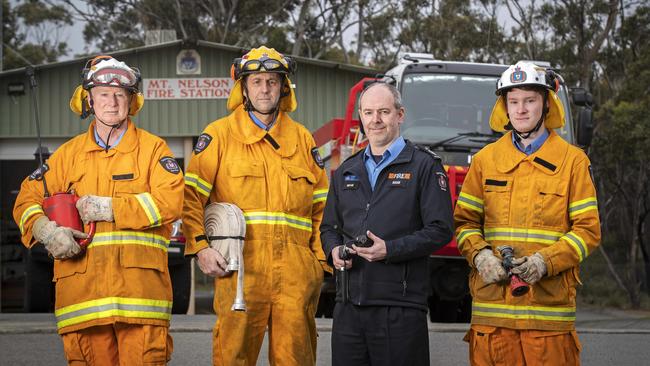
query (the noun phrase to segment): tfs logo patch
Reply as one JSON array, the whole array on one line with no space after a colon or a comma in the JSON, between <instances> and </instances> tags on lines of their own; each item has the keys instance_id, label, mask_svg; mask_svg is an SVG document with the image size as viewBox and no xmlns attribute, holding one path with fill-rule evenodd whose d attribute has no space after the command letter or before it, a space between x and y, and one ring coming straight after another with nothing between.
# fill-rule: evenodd
<instances>
[{"instance_id":1,"label":"tfs logo patch","mask_svg":"<svg viewBox=\"0 0 650 366\"><path fill-rule=\"evenodd\" d=\"M510 76L510 79L511 83L520 83L525 82L527 78L526 73L522 71L518 66Z\"/></svg>"},{"instance_id":2,"label":"tfs logo patch","mask_svg":"<svg viewBox=\"0 0 650 366\"><path fill-rule=\"evenodd\" d=\"M174 158L170 157L164 157L160 159L160 162L163 168L167 171L173 174L178 174L181 170L178 164Z\"/></svg>"},{"instance_id":3,"label":"tfs logo patch","mask_svg":"<svg viewBox=\"0 0 650 366\"><path fill-rule=\"evenodd\" d=\"M196 154L198 154L206 149L210 143L212 139L212 138L209 134L203 133L198 137L197 142L194 148L195 155Z\"/></svg>"},{"instance_id":4,"label":"tfs logo patch","mask_svg":"<svg viewBox=\"0 0 650 366\"><path fill-rule=\"evenodd\" d=\"M437 181L439 186L442 191L447 191L448 187L446 174L441 172L436 172L437 177Z\"/></svg>"}]
</instances>

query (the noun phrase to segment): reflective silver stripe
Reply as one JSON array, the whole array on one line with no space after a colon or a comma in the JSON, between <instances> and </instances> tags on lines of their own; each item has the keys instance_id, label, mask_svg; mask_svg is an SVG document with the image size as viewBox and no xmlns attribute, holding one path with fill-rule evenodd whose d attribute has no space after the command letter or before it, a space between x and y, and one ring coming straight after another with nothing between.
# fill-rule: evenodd
<instances>
[{"instance_id":1,"label":"reflective silver stripe","mask_svg":"<svg viewBox=\"0 0 650 366\"><path fill-rule=\"evenodd\" d=\"M86 302L65 307L55 311L55 315L57 319L57 327L60 329L64 327L93 320L117 316L135 318L143 318L162 319L167 320L171 319L172 302L164 300L136 299L115 297L111 297Z\"/></svg>"},{"instance_id":2,"label":"reflective silver stripe","mask_svg":"<svg viewBox=\"0 0 650 366\"><path fill-rule=\"evenodd\" d=\"M570 217L589 211L598 209L596 197L591 197L586 199L574 202L569 205L569 213Z\"/></svg>"},{"instance_id":3,"label":"reflective silver stripe","mask_svg":"<svg viewBox=\"0 0 650 366\"><path fill-rule=\"evenodd\" d=\"M547 244L554 244L563 234L563 233L544 230L530 229L504 228L486 228L484 231L484 236L486 240L520 241L529 242L537 242Z\"/></svg>"},{"instance_id":4,"label":"reflective silver stripe","mask_svg":"<svg viewBox=\"0 0 650 366\"><path fill-rule=\"evenodd\" d=\"M572 232L569 232L563 236L562 239L565 239L576 251L579 257L580 261L584 260L588 254L588 250L584 241L576 234Z\"/></svg>"},{"instance_id":5,"label":"reflective silver stripe","mask_svg":"<svg viewBox=\"0 0 650 366\"><path fill-rule=\"evenodd\" d=\"M20 220L19 227L21 234L24 234L24 226L26 222L29 218L35 214L40 213L45 213L40 205L33 205L29 207L23 212L23 213Z\"/></svg>"},{"instance_id":6,"label":"reflective silver stripe","mask_svg":"<svg viewBox=\"0 0 650 366\"><path fill-rule=\"evenodd\" d=\"M319 191L315 191L313 195L313 203L321 202L322 201L326 201L328 190L317 190Z\"/></svg>"},{"instance_id":7,"label":"reflective silver stripe","mask_svg":"<svg viewBox=\"0 0 650 366\"><path fill-rule=\"evenodd\" d=\"M457 237L457 243L460 248L462 242L468 237L473 235L477 235L482 236L482 231L478 229L463 229L465 230L461 230L461 231Z\"/></svg>"},{"instance_id":8,"label":"reflective silver stripe","mask_svg":"<svg viewBox=\"0 0 650 366\"><path fill-rule=\"evenodd\" d=\"M575 321L575 317L576 313L575 308L560 307L556 308L550 307L520 306L477 303L472 303L472 314L478 316L502 318L517 319L533 319L559 321Z\"/></svg>"},{"instance_id":9,"label":"reflective silver stripe","mask_svg":"<svg viewBox=\"0 0 650 366\"><path fill-rule=\"evenodd\" d=\"M274 224L285 225L299 229L309 231L311 232L312 228L311 219L301 217L280 212L245 212L244 214L247 224Z\"/></svg>"},{"instance_id":10,"label":"reflective silver stripe","mask_svg":"<svg viewBox=\"0 0 650 366\"><path fill-rule=\"evenodd\" d=\"M140 194L136 194L136 198L145 211L146 214L150 222L150 227L156 227L161 225L162 219L158 209L150 193L142 193Z\"/></svg>"},{"instance_id":11,"label":"reflective silver stripe","mask_svg":"<svg viewBox=\"0 0 650 366\"><path fill-rule=\"evenodd\" d=\"M483 212L484 208L483 207L483 201L478 198L465 193L461 193L458 198L458 203L462 206L476 211Z\"/></svg>"},{"instance_id":12,"label":"reflective silver stripe","mask_svg":"<svg viewBox=\"0 0 650 366\"><path fill-rule=\"evenodd\" d=\"M197 174L187 173L184 179L186 184L190 186L195 187L197 191L205 196L209 196L213 186L204 180L199 177Z\"/></svg>"},{"instance_id":13,"label":"reflective silver stripe","mask_svg":"<svg viewBox=\"0 0 650 366\"><path fill-rule=\"evenodd\" d=\"M108 232L96 233L88 248L107 245L140 245L154 247L166 251L169 245L169 240L161 236L147 233L129 232L123 231L125 232Z\"/></svg>"}]
</instances>

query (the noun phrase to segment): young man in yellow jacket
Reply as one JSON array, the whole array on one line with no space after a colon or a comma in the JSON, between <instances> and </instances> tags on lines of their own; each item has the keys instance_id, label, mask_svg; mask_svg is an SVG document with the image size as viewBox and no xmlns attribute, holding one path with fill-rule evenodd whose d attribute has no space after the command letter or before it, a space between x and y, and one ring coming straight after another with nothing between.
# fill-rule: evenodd
<instances>
[{"instance_id":1,"label":"young man in yellow jacket","mask_svg":"<svg viewBox=\"0 0 650 366\"><path fill-rule=\"evenodd\" d=\"M180 217L183 183L181 171L166 143L160 138L136 127L129 117L135 115L141 108L144 100L138 89L140 78L139 71L109 56L99 56L89 61L83 71L83 84L77 88L70 102L71 109L84 118L93 113L94 118L87 132L72 139L57 149L43 166L23 181L14 209L14 217L20 228L23 242L28 248L41 242L54 258L54 280L56 284L55 315L69 365L165 365L170 358L173 346L168 331L172 305L172 288L167 266L167 250L172 223ZM44 181L50 194L65 192L80 195L76 207L84 223L96 222L96 233L87 247L83 250L75 239L87 237L84 233L60 225L46 216L43 207L45 191Z\"/></svg>"},{"instance_id":2,"label":"young man in yellow jacket","mask_svg":"<svg viewBox=\"0 0 650 366\"><path fill-rule=\"evenodd\" d=\"M590 163L584 151L565 142L553 129L564 126L564 108L556 93L557 75L526 61L509 67L502 75L497 85L497 100L490 118L492 130L508 132L496 142L487 146L474 156L456 206L455 215L456 232L459 248L471 266L470 288L473 299L471 328L465 339L470 343L470 360L472 365L579 365L580 344L574 327L576 308L576 287L579 282L579 265L600 243L600 227L595 189L590 173ZM509 278L514 273L531 287L523 296L514 296L509 287ZM503 269L500 246L511 246L514 251L514 267L509 274Z\"/></svg>"},{"instance_id":3,"label":"young man in yellow jacket","mask_svg":"<svg viewBox=\"0 0 650 366\"><path fill-rule=\"evenodd\" d=\"M198 139L187 170L183 219L184 231L188 240L185 255L197 255L199 266L204 273L215 277L214 307L217 317L213 338L213 365L255 365L267 326L269 333L269 357L272 365L315 365L316 345L315 312L322 282L325 264L318 233L327 192L327 178L313 139L308 130L287 115L298 106L289 76L296 68L292 60L273 49L262 46L253 49L240 59L235 59L232 70L235 83L227 103L231 114L208 125ZM245 265L244 287L247 312L231 312L238 280L226 271L227 263L218 251L210 247L204 228L204 208L208 202L221 202L234 204L242 210L246 221L246 233L243 255Z\"/></svg>"}]
</instances>

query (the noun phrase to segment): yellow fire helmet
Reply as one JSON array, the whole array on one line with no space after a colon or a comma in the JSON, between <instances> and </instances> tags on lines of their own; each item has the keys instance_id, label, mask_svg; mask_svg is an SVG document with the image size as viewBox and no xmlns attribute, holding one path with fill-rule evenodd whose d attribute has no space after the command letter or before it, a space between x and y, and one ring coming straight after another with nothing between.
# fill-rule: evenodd
<instances>
[{"instance_id":1,"label":"yellow fire helmet","mask_svg":"<svg viewBox=\"0 0 650 366\"><path fill-rule=\"evenodd\" d=\"M254 48L240 58L235 58L231 67L231 78L235 81L227 102L227 108L231 111L235 110L239 105L245 102L243 94L242 80L245 75L262 72L270 72L283 74L285 79L282 88L279 104L279 110L287 112L291 112L296 109L297 103L294 91L289 76L295 72L296 66L295 61L291 58L283 55L274 49L263 46L258 48Z\"/></svg>"},{"instance_id":2,"label":"yellow fire helmet","mask_svg":"<svg viewBox=\"0 0 650 366\"><path fill-rule=\"evenodd\" d=\"M498 97L491 113L489 122L492 129L499 132L503 132L509 121L506 104L504 96L508 90L524 86L541 86L548 90L547 97L549 107L544 120L544 124L547 128L552 129L559 128L565 125L565 112L561 101L557 94L559 88L561 77L554 72L526 61L519 61L514 65L510 66L501 76L497 83L497 87L496 94Z\"/></svg>"},{"instance_id":3,"label":"yellow fire helmet","mask_svg":"<svg viewBox=\"0 0 650 366\"><path fill-rule=\"evenodd\" d=\"M110 56L102 55L89 60L82 71L82 84L76 88L70 101L70 107L73 112L79 115L83 119L93 113L92 107L89 102L88 94L91 88L98 86L106 86L123 88L127 90L133 95L129 110L129 115L134 116L137 114L144 104L144 97L138 88L141 81L141 76L138 69L130 67L125 63L117 60Z\"/></svg>"}]
</instances>

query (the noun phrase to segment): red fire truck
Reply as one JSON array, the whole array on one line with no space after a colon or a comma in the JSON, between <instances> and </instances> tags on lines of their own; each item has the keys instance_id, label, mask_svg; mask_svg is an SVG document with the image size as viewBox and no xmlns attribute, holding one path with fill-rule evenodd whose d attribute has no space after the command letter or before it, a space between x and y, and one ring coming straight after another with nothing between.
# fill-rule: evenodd
<instances>
[{"instance_id":1,"label":"red fire truck","mask_svg":"<svg viewBox=\"0 0 650 366\"><path fill-rule=\"evenodd\" d=\"M354 118L359 94L367 84L379 80L395 84L401 92L406 114L401 130L402 136L416 144L426 146L441 156L448 174L451 197L455 204L473 155L487 144L501 136L490 129L488 120L496 98L494 94L497 80L507 65L444 61L436 60L430 55L410 53L403 56L396 67L375 78L365 78L357 83L350 91L345 117L334 119L313 133L329 172L334 171L344 159L366 146L367 142L359 128L359 120ZM468 283L469 268L466 261L458 252L456 241L452 240L448 245L430 255L429 271L430 277L429 316L433 322L469 322L471 306ZM561 80L559 95L565 107L566 122L564 127L555 131L570 143L585 146L590 143L592 127L592 96L581 88L570 88ZM330 316L334 305L335 286L332 277L327 277L323 285L317 316ZM571 110L571 105L579 107L575 122ZM552 66L545 62L534 62L539 65L547 68Z\"/></svg>"}]
</instances>

